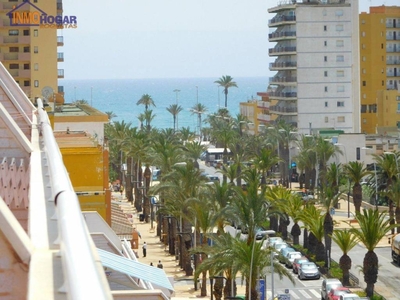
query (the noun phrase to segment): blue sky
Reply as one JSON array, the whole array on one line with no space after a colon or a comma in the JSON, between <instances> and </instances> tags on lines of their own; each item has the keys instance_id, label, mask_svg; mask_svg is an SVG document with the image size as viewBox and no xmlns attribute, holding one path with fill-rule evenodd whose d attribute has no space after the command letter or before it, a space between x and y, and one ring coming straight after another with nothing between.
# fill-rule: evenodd
<instances>
[{"instance_id":1,"label":"blue sky","mask_svg":"<svg viewBox=\"0 0 400 300\"><path fill-rule=\"evenodd\" d=\"M60 32L64 37L64 46L59 48L59 52L64 52L65 62L58 66L65 71L65 79L109 79L154 78L209 77L219 77L226 74L236 77L268 77L273 74L267 68L272 59L268 57L268 49L274 46L268 42L268 21L272 16L266 11L277 4L278 0L128 0L107 1L103 0L70 0L63 2L65 15L76 15L78 19L78 29L65 29ZM368 11L368 6L389 5L399 5L398 0L360 0L360 11Z\"/></svg>"}]
</instances>

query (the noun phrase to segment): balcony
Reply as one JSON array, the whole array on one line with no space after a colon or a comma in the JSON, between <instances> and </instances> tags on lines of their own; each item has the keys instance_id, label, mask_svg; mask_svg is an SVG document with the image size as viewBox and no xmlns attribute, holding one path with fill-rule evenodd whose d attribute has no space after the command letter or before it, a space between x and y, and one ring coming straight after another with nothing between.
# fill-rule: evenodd
<instances>
[{"instance_id":1,"label":"balcony","mask_svg":"<svg viewBox=\"0 0 400 300\"><path fill-rule=\"evenodd\" d=\"M278 25L290 23L295 23L296 21L296 17L294 16L285 16L279 15L272 18L268 23L270 28L271 27L278 26Z\"/></svg>"},{"instance_id":2,"label":"balcony","mask_svg":"<svg viewBox=\"0 0 400 300\"><path fill-rule=\"evenodd\" d=\"M13 69L9 70L10 75L15 78L30 78L31 74L31 70L19 69Z\"/></svg>"},{"instance_id":3,"label":"balcony","mask_svg":"<svg viewBox=\"0 0 400 300\"><path fill-rule=\"evenodd\" d=\"M297 92L271 92L269 93L270 99L285 100L296 100L297 98Z\"/></svg>"},{"instance_id":4,"label":"balcony","mask_svg":"<svg viewBox=\"0 0 400 300\"><path fill-rule=\"evenodd\" d=\"M290 39L295 39L296 37L296 31L278 31L280 32L275 32L268 35L269 41L285 40Z\"/></svg>"},{"instance_id":5,"label":"balcony","mask_svg":"<svg viewBox=\"0 0 400 300\"><path fill-rule=\"evenodd\" d=\"M57 53L57 62L64 62L64 54L62 51L61 53Z\"/></svg>"},{"instance_id":6,"label":"balcony","mask_svg":"<svg viewBox=\"0 0 400 300\"><path fill-rule=\"evenodd\" d=\"M271 118L269 114L257 114L257 120L263 122L270 122L271 120Z\"/></svg>"},{"instance_id":7,"label":"balcony","mask_svg":"<svg viewBox=\"0 0 400 300\"><path fill-rule=\"evenodd\" d=\"M270 109L270 113L280 115L289 115L293 116L297 115L297 107L285 107L275 106L271 106Z\"/></svg>"},{"instance_id":8,"label":"balcony","mask_svg":"<svg viewBox=\"0 0 400 300\"><path fill-rule=\"evenodd\" d=\"M385 63L388 65L396 65L400 64L400 60L390 60Z\"/></svg>"},{"instance_id":9,"label":"balcony","mask_svg":"<svg viewBox=\"0 0 400 300\"><path fill-rule=\"evenodd\" d=\"M64 86L58 86L58 91L57 89L58 93L63 94L64 94Z\"/></svg>"},{"instance_id":10,"label":"balcony","mask_svg":"<svg viewBox=\"0 0 400 300\"><path fill-rule=\"evenodd\" d=\"M269 53L271 56L278 55L292 55L296 54L296 46L288 46L284 47L279 47L271 48L269 49Z\"/></svg>"},{"instance_id":11,"label":"balcony","mask_svg":"<svg viewBox=\"0 0 400 300\"><path fill-rule=\"evenodd\" d=\"M57 36L57 46L64 46L63 36Z\"/></svg>"},{"instance_id":12,"label":"balcony","mask_svg":"<svg viewBox=\"0 0 400 300\"><path fill-rule=\"evenodd\" d=\"M389 53L400 53L400 46L398 49L397 47L393 49L387 49L386 52Z\"/></svg>"},{"instance_id":13,"label":"balcony","mask_svg":"<svg viewBox=\"0 0 400 300\"><path fill-rule=\"evenodd\" d=\"M17 36L4 36L3 38L3 42L6 44L10 44L15 43L16 45L19 41L19 37Z\"/></svg>"},{"instance_id":14,"label":"balcony","mask_svg":"<svg viewBox=\"0 0 400 300\"><path fill-rule=\"evenodd\" d=\"M269 65L269 69L272 70L277 70L292 69L296 69L297 65L297 62L290 61L287 61L283 62L278 62L270 63Z\"/></svg>"},{"instance_id":15,"label":"balcony","mask_svg":"<svg viewBox=\"0 0 400 300\"><path fill-rule=\"evenodd\" d=\"M297 82L297 77L285 76L287 77L278 77L274 76L276 77L270 77L269 79L269 83L272 84L296 84ZM271 97L271 94L270 95Z\"/></svg>"},{"instance_id":16,"label":"balcony","mask_svg":"<svg viewBox=\"0 0 400 300\"><path fill-rule=\"evenodd\" d=\"M60 78L64 78L64 69L58 69L58 76L59 80Z\"/></svg>"},{"instance_id":17,"label":"balcony","mask_svg":"<svg viewBox=\"0 0 400 300\"><path fill-rule=\"evenodd\" d=\"M266 101L257 101L257 107L261 109L269 109L270 103Z\"/></svg>"},{"instance_id":18,"label":"balcony","mask_svg":"<svg viewBox=\"0 0 400 300\"><path fill-rule=\"evenodd\" d=\"M13 9L17 4L15 3L0 3L0 11L7 11L7 12Z\"/></svg>"}]
</instances>

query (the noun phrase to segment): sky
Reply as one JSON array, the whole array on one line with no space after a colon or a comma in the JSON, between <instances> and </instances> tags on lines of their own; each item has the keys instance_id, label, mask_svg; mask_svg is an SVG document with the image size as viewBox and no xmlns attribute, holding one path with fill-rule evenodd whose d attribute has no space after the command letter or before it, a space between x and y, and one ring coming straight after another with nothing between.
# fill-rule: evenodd
<instances>
[{"instance_id":1,"label":"sky","mask_svg":"<svg viewBox=\"0 0 400 300\"><path fill-rule=\"evenodd\" d=\"M266 11L277 4L279 0L115 0L111 1L99 0L63 0L64 15L77 15L78 25L76 29L63 29L58 35L64 35L64 45L57 52L64 52L65 62L59 64L59 69L64 69L65 79L113 79L211 77L218 78L225 74L235 77L270 77L273 73L268 70L269 63L274 60L268 56L268 49L273 47L275 43L268 43L268 20L274 16ZM399 0L359 0L360 11L368 12L368 6L399 5Z\"/></svg>"}]
</instances>

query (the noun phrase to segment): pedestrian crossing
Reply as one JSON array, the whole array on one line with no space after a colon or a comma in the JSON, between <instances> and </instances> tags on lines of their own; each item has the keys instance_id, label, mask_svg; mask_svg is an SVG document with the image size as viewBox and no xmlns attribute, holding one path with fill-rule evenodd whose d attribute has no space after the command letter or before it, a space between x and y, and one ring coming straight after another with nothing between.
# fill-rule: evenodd
<instances>
[{"instance_id":1,"label":"pedestrian crossing","mask_svg":"<svg viewBox=\"0 0 400 300\"><path fill-rule=\"evenodd\" d=\"M292 289L289 289L289 293L290 297L291 300L312 299L320 299L321 297L321 290L317 288L316 289L304 288L298 289L300 288L296 288ZM279 290L275 290L275 294L285 294L285 290L283 290L277 289ZM271 299L271 292L267 290L267 299Z\"/></svg>"}]
</instances>

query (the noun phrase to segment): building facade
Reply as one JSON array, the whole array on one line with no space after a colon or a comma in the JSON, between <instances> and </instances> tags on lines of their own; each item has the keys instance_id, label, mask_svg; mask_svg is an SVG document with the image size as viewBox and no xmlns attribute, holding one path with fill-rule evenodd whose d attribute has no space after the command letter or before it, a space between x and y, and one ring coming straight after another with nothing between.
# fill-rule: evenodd
<instances>
[{"instance_id":1,"label":"building facade","mask_svg":"<svg viewBox=\"0 0 400 300\"><path fill-rule=\"evenodd\" d=\"M374 134L378 133L380 127L398 127L400 119L400 11L400 7L394 6L389 7L384 6L370 7L370 13L360 13L359 23L360 33L360 62L361 94L361 126L362 132L369 134Z\"/></svg>"},{"instance_id":2,"label":"building facade","mask_svg":"<svg viewBox=\"0 0 400 300\"><path fill-rule=\"evenodd\" d=\"M244 126L241 128L251 134L257 134L265 128L272 121L271 116L269 113L269 107L270 105L268 93L264 92L257 92L257 96L261 97L261 99L251 99L246 102L240 102L240 114L244 116L248 120L247 126Z\"/></svg>"},{"instance_id":3,"label":"building facade","mask_svg":"<svg viewBox=\"0 0 400 300\"><path fill-rule=\"evenodd\" d=\"M63 70L58 68L58 63L64 60L63 53L57 51L58 47L63 45L62 37L57 36L57 26L45 26L38 21L43 15L52 16L62 15L62 0L56 0L27 1L17 0L0 0L0 60L30 100L34 102L35 98L40 97L48 101L63 95L57 92L63 92L62 87L58 88L58 78L64 78Z\"/></svg>"},{"instance_id":4,"label":"building facade","mask_svg":"<svg viewBox=\"0 0 400 300\"><path fill-rule=\"evenodd\" d=\"M345 132L360 132L359 93L359 48L358 37L352 33L358 32L358 1L340 0L327 0L323 1L309 0L305 1L280 1L278 5L267 10L275 15L269 22L269 27L274 30L269 36L269 41L277 43L273 48L269 49L269 55L276 57L274 62L270 66L270 70L277 71L276 75L269 79L268 93L271 100L270 113L298 128L299 133L309 133L310 130L331 128L341 130Z\"/></svg>"}]
</instances>

